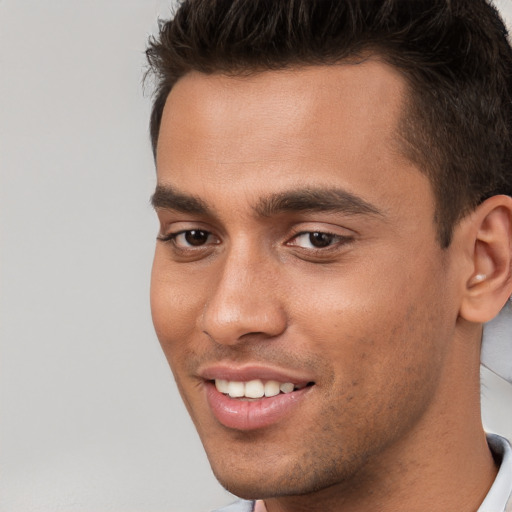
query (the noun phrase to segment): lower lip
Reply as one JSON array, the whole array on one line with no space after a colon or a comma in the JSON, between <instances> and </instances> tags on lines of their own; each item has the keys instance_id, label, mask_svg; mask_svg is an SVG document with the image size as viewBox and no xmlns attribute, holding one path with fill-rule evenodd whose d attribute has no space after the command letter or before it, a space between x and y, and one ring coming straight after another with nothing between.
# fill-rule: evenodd
<instances>
[{"instance_id":1,"label":"lower lip","mask_svg":"<svg viewBox=\"0 0 512 512\"><path fill-rule=\"evenodd\" d=\"M260 399L253 399L249 400L232 398L219 392L216 388L213 382L206 382L206 389L207 401L216 419L224 426L232 429L241 430L251 430L264 428L277 423L293 412L293 409L298 406L305 396L311 389L311 387L306 387L302 389L288 393L282 393L273 397L264 397Z\"/></svg>"}]
</instances>

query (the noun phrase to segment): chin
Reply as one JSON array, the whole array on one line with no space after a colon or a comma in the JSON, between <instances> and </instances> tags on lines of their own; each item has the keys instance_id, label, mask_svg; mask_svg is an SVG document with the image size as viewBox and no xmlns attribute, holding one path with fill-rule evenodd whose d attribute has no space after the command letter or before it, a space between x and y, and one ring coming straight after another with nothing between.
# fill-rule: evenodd
<instances>
[{"instance_id":1,"label":"chin","mask_svg":"<svg viewBox=\"0 0 512 512\"><path fill-rule=\"evenodd\" d=\"M251 500L303 495L318 492L335 484L339 484L343 477L334 473L311 468L307 469L300 459L283 464L281 460L273 460L274 464L266 458L265 460L255 454L254 458L250 462L240 463L240 458L227 464L212 464L212 469L216 478L223 487L231 493L243 499Z\"/></svg>"},{"instance_id":2,"label":"chin","mask_svg":"<svg viewBox=\"0 0 512 512\"><path fill-rule=\"evenodd\" d=\"M240 459L226 463L211 462L213 473L221 485L231 493L241 498L249 500L262 499L292 494L297 492L302 493L302 486L298 485L297 478L301 475L296 475L290 478L290 474L298 472L287 468L274 467L268 460L263 460L255 454L253 459L244 463Z\"/></svg>"},{"instance_id":3,"label":"chin","mask_svg":"<svg viewBox=\"0 0 512 512\"><path fill-rule=\"evenodd\" d=\"M265 499L273 498L290 495L294 495L297 493L286 485L276 485L271 476L259 477L252 479L245 476L240 477L232 476L226 479L216 475L217 479L222 486L229 492L240 498L248 500ZM304 491L300 490L297 494L304 494Z\"/></svg>"}]
</instances>

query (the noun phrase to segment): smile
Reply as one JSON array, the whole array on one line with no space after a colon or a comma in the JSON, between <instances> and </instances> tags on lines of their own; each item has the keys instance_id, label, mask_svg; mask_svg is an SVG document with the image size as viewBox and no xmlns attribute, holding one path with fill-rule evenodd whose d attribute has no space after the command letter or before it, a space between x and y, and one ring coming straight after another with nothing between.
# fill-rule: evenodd
<instances>
[{"instance_id":1,"label":"smile","mask_svg":"<svg viewBox=\"0 0 512 512\"><path fill-rule=\"evenodd\" d=\"M274 397L281 393L286 394L307 387L304 385L297 385L291 382L280 382L273 380L264 381L260 379L256 379L245 382L241 381L234 381L222 379L215 379L215 387L219 392L232 398L239 398L256 399L266 397Z\"/></svg>"},{"instance_id":2,"label":"smile","mask_svg":"<svg viewBox=\"0 0 512 512\"><path fill-rule=\"evenodd\" d=\"M245 431L265 428L288 421L295 415L298 408L305 404L306 398L314 388L314 382L303 382L295 383L287 379L282 381L274 379L262 378L253 378L245 380L240 379L214 378L205 381L206 400L212 414L221 425L230 429Z\"/></svg>"}]
</instances>

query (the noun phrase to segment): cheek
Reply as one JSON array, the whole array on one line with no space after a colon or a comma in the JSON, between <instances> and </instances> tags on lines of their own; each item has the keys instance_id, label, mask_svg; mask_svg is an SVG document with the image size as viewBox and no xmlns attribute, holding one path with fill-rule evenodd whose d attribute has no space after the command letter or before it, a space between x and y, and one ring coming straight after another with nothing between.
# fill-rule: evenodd
<instances>
[{"instance_id":1,"label":"cheek","mask_svg":"<svg viewBox=\"0 0 512 512\"><path fill-rule=\"evenodd\" d=\"M188 277L186 273L173 271L170 265L166 264L166 257L157 249L153 265L151 280L151 309L153 322L157 336L168 360L174 370L178 365L174 364L175 360L182 357L196 328L198 317L201 313L204 302L203 295L206 287L200 285Z\"/></svg>"},{"instance_id":2,"label":"cheek","mask_svg":"<svg viewBox=\"0 0 512 512\"><path fill-rule=\"evenodd\" d=\"M392 260L387 264L382 259L376 264L364 265L350 273L341 271L315 280L304 279L300 287L294 286L291 296L305 296L308 300L295 303L291 321L304 334L301 338L310 342L309 350L334 366L334 376L345 386L364 386L369 394L378 393L379 387L392 386L394 382L408 380L412 383L420 374L427 379L427 374L437 368L447 345L439 334L449 332L449 324L454 322L457 314L445 306L447 300L435 283L444 280L432 278L439 272L425 266L425 273L416 271L414 281L408 277L412 271L404 261L397 265Z\"/></svg>"},{"instance_id":3,"label":"cheek","mask_svg":"<svg viewBox=\"0 0 512 512\"><path fill-rule=\"evenodd\" d=\"M440 321L423 308L405 307L392 300L383 301L375 299L360 303L346 302L343 309L337 308L321 311L317 302L316 324L304 324L308 339L315 344L308 349L320 357L328 370L320 383L324 398L320 417L329 418L329 426L344 442L345 449L356 457L358 453L371 452L381 440L398 438L419 421L434 399L441 374L444 348L435 336ZM314 296L310 302L315 303Z\"/></svg>"}]
</instances>

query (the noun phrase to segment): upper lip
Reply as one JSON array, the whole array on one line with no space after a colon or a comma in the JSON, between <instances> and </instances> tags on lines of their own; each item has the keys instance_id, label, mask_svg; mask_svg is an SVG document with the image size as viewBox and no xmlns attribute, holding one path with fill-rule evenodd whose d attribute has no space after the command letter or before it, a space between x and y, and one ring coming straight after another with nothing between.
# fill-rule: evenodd
<instances>
[{"instance_id":1,"label":"upper lip","mask_svg":"<svg viewBox=\"0 0 512 512\"><path fill-rule=\"evenodd\" d=\"M245 382L258 379L265 381L271 380L283 383L292 383L296 385L305 385L315 380L309 376L290 370L260 365L251 365L235 366L224 363L216 363L218 364L206 365L199 369L198 373L200 377L206 380L210 380L221 379L230 381Z\"/></svg>"}]
</instances>

